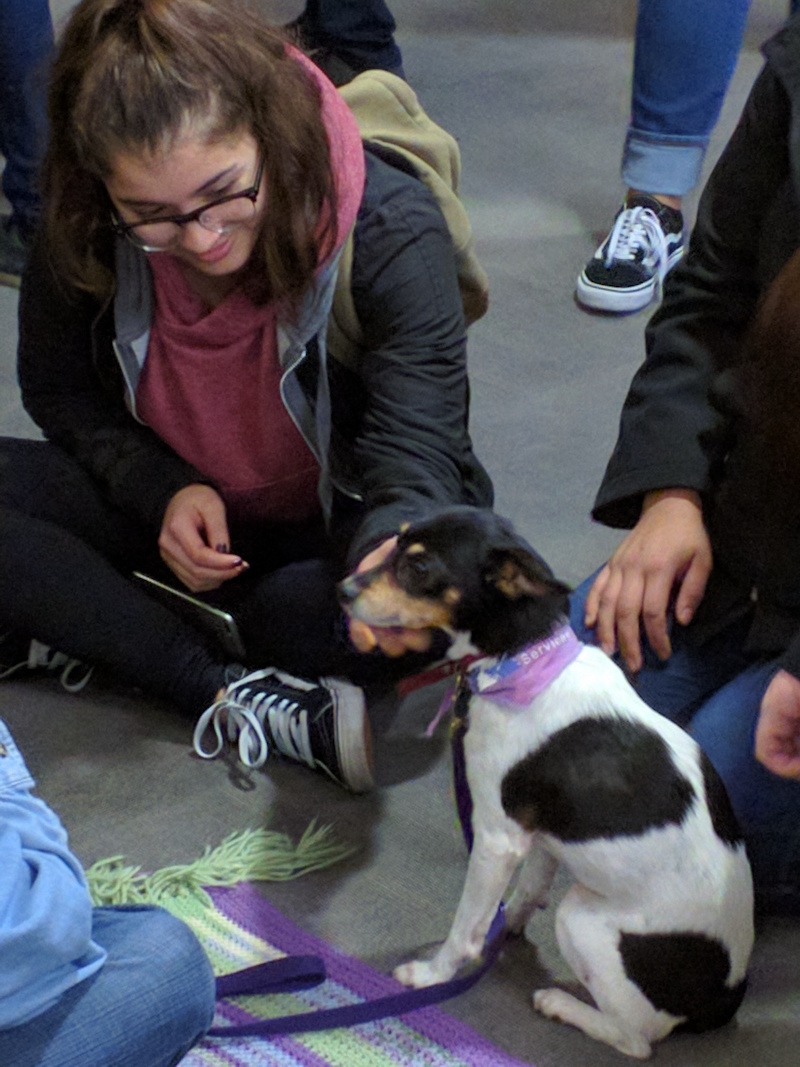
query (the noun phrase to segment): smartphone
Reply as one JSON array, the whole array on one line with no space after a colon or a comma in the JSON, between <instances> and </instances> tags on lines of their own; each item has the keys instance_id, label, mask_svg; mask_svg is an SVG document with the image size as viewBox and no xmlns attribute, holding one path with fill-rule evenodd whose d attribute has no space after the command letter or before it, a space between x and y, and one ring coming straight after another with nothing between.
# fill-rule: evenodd
<instances>
[{"instance_id":1,"label":"smartphone","mask_svg":"<svg viewBox=\"0 0 800 1067\"><path fill-rule=\"evenodd\" d=\"M228 656L237 661L242 661L245 656L245 649L234 617L227 611L214 607L195 597L186 591L166 584L144 573L135 571L132 577L145 589L168 608L189 622L213 636Z\"/></svg>"}]
</instances>

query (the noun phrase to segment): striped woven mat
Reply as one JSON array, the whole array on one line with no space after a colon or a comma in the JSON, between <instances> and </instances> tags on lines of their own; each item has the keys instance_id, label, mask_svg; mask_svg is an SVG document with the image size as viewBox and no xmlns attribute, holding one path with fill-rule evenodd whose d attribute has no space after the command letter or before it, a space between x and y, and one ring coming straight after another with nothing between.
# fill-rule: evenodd
<instances>
[{"instance_id":1,"label":"striped woven mat","mask_svg":"<svg viewBox=\"0 0 800 1067\"><path fill-rule=\"evenodd\" d=\"M277 996L241 997L220 1004L215 1025L236 1024L314 1009L334 1007L386 995L401 987L391 978L350 957L296 927L262 897L253 886L243 882L235 887L209 890L215 905L210 909L195 898L174 901L166 906L190 925L203 944L218 975L288 954L309 954L323 958L329 978L322 985L307 991ZM335 1030L270 1038L207 1038L182 1061L182 1067L524 1067L522 1062L504 1053L466 1025L433 1006L402 1016Z\"/></svg>"}]
</instances>

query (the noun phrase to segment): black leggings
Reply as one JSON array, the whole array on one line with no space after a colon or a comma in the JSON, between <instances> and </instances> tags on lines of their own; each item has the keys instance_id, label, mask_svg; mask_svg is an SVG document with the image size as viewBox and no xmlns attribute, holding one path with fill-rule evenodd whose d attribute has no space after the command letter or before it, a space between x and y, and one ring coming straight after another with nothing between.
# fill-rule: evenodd
<instances>
[{"instance_id":1,"label":"black leggings","mask_svg":"<svg viewBox=\"0 0 800 1067\"><path fill-rule=\"evenodd\" d=\"M99 485L64 451L48 442L0 438L0 633L13 629L89 663L105 665L119 678L172 701L190 714L201 714L224 683L225 659L203 634L143 591L129 576L137 568L176 585L177 580L159 558L155 535L107 502ZM388 682L421 668L432 655L408 655L395 662L378 653L361 655L352 648L335 592L340 569L321 530L311 527L231 531L233 549L251 564L250 570L204 598L234 613L247 649L247 667L275 666L302 677L341 676L361 685Z\"/></svg>"}]
</instances>

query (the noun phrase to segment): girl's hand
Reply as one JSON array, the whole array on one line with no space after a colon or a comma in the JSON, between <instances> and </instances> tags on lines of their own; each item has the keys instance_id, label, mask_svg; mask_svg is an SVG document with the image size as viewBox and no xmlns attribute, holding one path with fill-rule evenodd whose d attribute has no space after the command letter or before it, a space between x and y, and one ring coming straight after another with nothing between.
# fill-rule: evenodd
<instances>
[{"instance_id":1,"label":"girl's hand","mask_svg":"<svg viewBox=\"0 0 800 1067\"><path fill-rule=\"evenodd\" d=\"M350 640L359 652L370 652L377 647L386 655L393 658L399 657L409 651L423 652L429 648L433 636L429 629L416 629L371 627L359 620L348 619ZM356 569L358 573L377 566L387 558L393 550L397 542L397 537L391 537L365 556Z\"/></svg>"},{"instance_id":2,"label":"girl's hand","mask_svg":"<svg viewBox=\"0 0 800 1067\"><path fill-rule=\"evenodd\" d=\"M780 670L771 681L763 697L755 737L755 757L771 772L782 777L800 779L800 680L785 670Z\"/></svg>"},{"instance_id":3,"label":"girl's hand","mask_svg":"<svg viewBox=\"0 0 800 1067\"><path fill-rule=\"evenodd\" d=\"M202 484L191 484L178 491L172 498L166 508L158 541L161 558L185 586L193 592L210 591L247 570L248 564L229 551L229 535L224 502L213 487Z\"/></svg>"},{"instance_id":4,"label":"girl's hand","mask_svg":"<svg viewBox=\"0 0 800 1067\"><path fill-rule=\"evenodd\" d=\"M701 500L696 492L680 489L669 489L647 494L638 523L622 542L597 577L586 600L585 623L595 629L600 646L611 656L618 648L629 669L637 672L642 666L641 629L642 624L651 647L662 660L672 654L667 625L668 610L672 596L677 589L674 613L679 624L688 624L702 598L712 566L711 545L703 522Z\"/></svg>"}]
</instances>

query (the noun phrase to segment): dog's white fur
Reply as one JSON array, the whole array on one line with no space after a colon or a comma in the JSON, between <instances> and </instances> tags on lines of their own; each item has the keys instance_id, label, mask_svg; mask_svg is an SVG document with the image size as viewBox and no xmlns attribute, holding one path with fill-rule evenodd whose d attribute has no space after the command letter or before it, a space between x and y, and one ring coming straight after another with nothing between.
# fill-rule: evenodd
<instances>
[{"instance_id":1,"label":"dog's white fur","mask_svg":"<svg viewBox=\"0 0 800 1067\"><path fill-rule=\"evenodd\" d=\"M471 696L465 746L467 776L472 795L474 840L463 892L449 935L432 960L403 964L394 973L402 983L419 987L449 979L463 963L480 955L489 926L517 868L519 873L505 910L509 928L520 932L536 909L545 906L558 863L566 865L575 880L556 912L556 934L561 953L594 1000L596 1008L559 988L536 991L533 1005L546 1016L564 1021L634 1057L647 1058L653 1042L665 1037L681 1020L655 1008L626 973L618 946L621 931L644 934L690 932L718 939L730 955L729 986L744 978L753 942L752 878L744 847L729 847L716 835L707 806L698 745L682 730L650 709L636 694L619 668L599 649L584 646L579 655L527 708L504 707L478 695ZM597 838L568 844L550 835L528 832L502 810L500 787L506 772L560 730L585 717L606 713L641 722L663 739L679 772L692 784L696 797L685 821L636 835Z\"/></svg>"}]
</instances>

